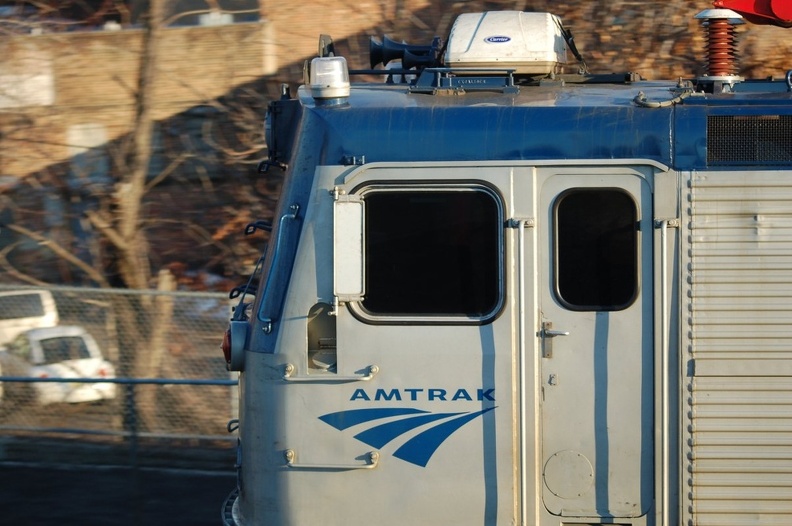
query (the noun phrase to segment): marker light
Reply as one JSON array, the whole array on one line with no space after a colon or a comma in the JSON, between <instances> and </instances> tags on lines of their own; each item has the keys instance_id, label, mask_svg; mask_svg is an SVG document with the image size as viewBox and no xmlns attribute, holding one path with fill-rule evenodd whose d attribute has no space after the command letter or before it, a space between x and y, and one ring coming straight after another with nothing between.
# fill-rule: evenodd
<instances>
[{"instance_id":1,"label":"marker light","mask_svg":"<svg viewBox=\"0 0 792 526\"><path fill-rule=\"evenodd\" d=\"M231 320L228 327L223 336L221 347L226 363L227 370L232 371L241 371L244 369L245 357L245 349L248 338L248 331L249 325L247 321Z\"/></svg>"},{"instance_id":2,"label":"marker light","mask_svg":"<svg viewBox=\"0 0 792 526\"><path fill-rule=\"evenodd\" d=\"M346 61L343 57L337 56L325 57L314 58L311 63L309 84L312 95L316 99L322 99L345 98L350 96L350 88L349 75Z\"/></svg>"},{"instance_id":3,"label":"marker light","mask_svg":"<svg viewBox=\"0 0 792 526\"><path fill-rule=\"evenodd\" d=\"M230 365L231 359L231 331L229 327L224 333L222 342L221 347L226 363Z\"/></svg>"}]
</instances>

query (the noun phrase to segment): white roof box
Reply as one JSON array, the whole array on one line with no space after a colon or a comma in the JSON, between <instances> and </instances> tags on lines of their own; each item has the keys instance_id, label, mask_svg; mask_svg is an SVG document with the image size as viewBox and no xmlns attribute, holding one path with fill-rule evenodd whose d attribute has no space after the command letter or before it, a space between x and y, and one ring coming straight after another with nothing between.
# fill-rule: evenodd
<instances>
[{"instance_id":1,"label":"white roof box","mask_svg":"<svg viewBox=\"0 0 792 526\"><path fill-rule=\"evenodd\" d=\"M546 13L511 11L490 12L462 14L455 21L451 30L444 60L446 67L501 68L514 69L516 74L547 75L556 70L559 64L567 64L567 45L562 32L560 19L554 15Z\"/></svg>"}]
</instances>

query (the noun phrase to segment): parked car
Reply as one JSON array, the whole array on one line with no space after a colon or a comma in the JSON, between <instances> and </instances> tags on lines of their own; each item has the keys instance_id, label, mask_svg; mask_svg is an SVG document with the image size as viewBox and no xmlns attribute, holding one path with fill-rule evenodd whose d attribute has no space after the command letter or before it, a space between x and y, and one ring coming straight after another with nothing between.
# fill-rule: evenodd
<instances>
[{"instance_id":1,"label":"parked car","mask_svg":"<svg viewBox=\"0 0 792 526\"><path fill-rule=\"evenodd\" d=\"M4 375L43 378L79 378L102 379L115 378L115 367L104 358L95 340L84 328L77 326L57 326L48 328L32 329L21 333L0 352L0 364ZM73 403L90 402L116 398L116 385L112 383L96 382L77 383L73 382L37 382L32 384L5 382L4 396L22 403L30 401L40 405L55 403Z\"/></svg>"},{"instance_id":2,"label":"parked car","mask_svg":"<svg viewBox=\"0 0 792 526\"><path fill-rule=\"evenodd\" d=\"M48 290L15 290L0 292L0 344L8 343L26 330L38 328L55 327L59 322L59 317L54 298Z\"/></svg>"}]
</instances>

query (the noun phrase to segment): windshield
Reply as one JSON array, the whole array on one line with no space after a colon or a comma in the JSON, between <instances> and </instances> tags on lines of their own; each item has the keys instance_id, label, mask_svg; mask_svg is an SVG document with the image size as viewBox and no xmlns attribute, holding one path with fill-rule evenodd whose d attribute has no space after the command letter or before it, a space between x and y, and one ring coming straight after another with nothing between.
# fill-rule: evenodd
<instances>
[{"instance_id":1,"label":"windshield","mask_svg":"<svg viewBox=\"0 0 792 526\"><path fill-rule=\"evenodd\" d=\"M72 360L92 358L83 338L78 336L71 337L57 337L41 340L40 343L42 350L45 364L55 363Z\"/></svg>"}]
</instances>

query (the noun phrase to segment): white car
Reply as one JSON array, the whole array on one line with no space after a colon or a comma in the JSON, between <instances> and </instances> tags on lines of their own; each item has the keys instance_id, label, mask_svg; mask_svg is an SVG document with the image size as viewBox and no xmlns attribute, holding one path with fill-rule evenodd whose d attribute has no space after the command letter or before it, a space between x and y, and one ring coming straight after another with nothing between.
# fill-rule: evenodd
<instances>
[{"instance_id":1,"label":"white car","mask_svg":"<svg viewBox=\"0 0 792 526\"><path fill-rule=\"evenodd\" d=\"M55 301L51 292L47 290L28 289L30 290L16 290L0 292L0 344L6 344L23 332L30 329L50 327L56 327L59 323L59 317Z\"/></svg>"},{"instance_id":2,"label":"white car","mask_svg":"<svg viewBox=\"0 0 792 526\"><path fill-rule=\"evenodd\" d=\"M95 340L84 328L77 326L58 326L49 328L31 329L20 334L6 346L0 358L4 375L40 378L75 378L108 379L115 378L115 369L111 363L104 359ZM33 402L42 405L54 403L73 403L90 402L116 398L116 385L112 383L98 382L36 382L32 384L7 382L4 387L5 395L9 399L14 391L18 402L24 402L26 398L34 397Z\"/></svg>"}]
</instances>

